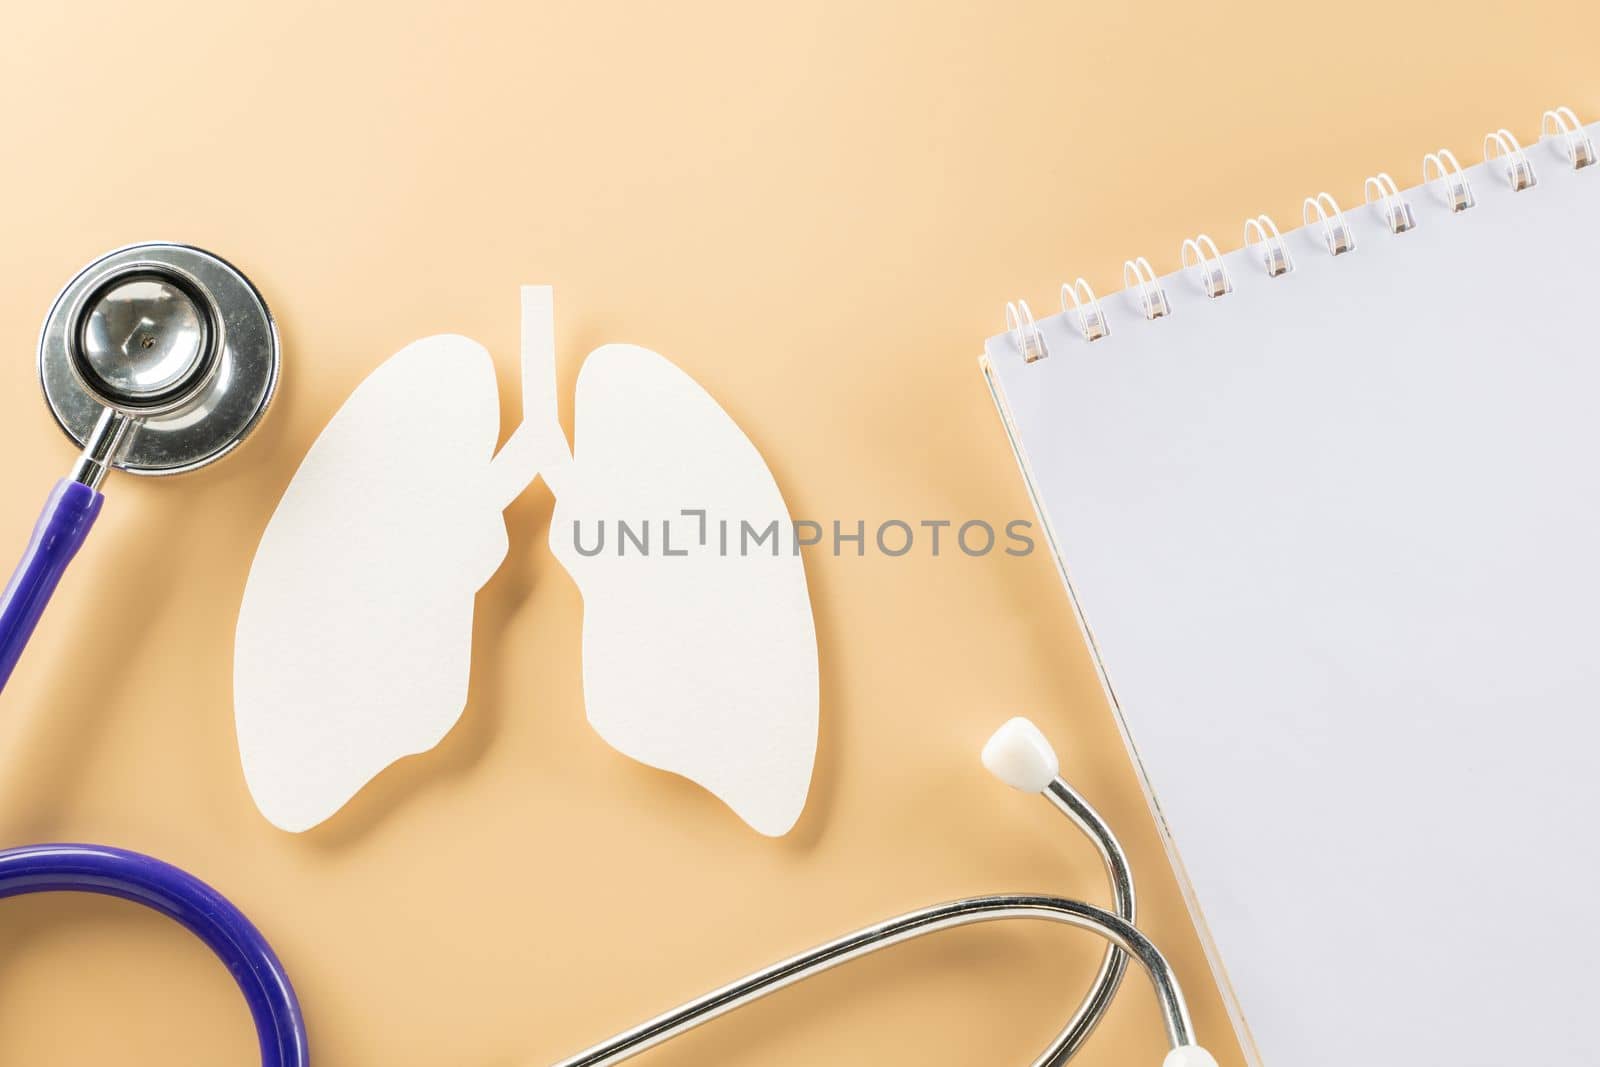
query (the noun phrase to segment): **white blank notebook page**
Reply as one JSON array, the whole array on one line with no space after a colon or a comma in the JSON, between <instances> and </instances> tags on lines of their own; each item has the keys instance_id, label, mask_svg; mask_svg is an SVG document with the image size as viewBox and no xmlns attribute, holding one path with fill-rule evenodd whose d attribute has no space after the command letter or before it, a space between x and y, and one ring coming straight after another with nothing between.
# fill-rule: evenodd
<instances>
[{"instance_id":1,"label":"white blank notebook page","mask_svg":"<svg viewBox=\"0 0 1600 1067\"><path fill-rule=\"evenodd\" d=\"M1600 1062L1593 989L1600 944L1600 658L1600 345L1600 165L1576 172L1551 140L1528 149L1539 184L1513 193L1500 163L1467 170L1477 205L1452 215L1436 187L1407 189L1417 228L1393 235L1375 207L1347 208L1357 247L1334 258L1316 225L1284 235L1295 269L1269 278L1257 247L1224 256L1234 292L1209 300L1193 271L1162 278L1172 314L1147 321L1128 290L1104 300L1110 335L1089 344L1066 315L1040 323L1049 355L1027 364L1009 334L988 342L990 373L1125 728L1260 1061L1268 1067L1497 1067Z\"/></svg>"}]
</instances>

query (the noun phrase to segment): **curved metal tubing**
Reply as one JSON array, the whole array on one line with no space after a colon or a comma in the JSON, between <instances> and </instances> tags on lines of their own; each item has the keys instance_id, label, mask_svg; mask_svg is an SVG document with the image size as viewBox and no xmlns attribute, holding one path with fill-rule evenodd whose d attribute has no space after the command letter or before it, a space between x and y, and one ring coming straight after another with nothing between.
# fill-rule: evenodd
<instances>
[{"instance_id":1,"label":"curved metal tubing","mask_svg":"<svg viewBox=\"0 0 1600 1067\"><path fill-rule=\"evenodd\" d=\"M850 934L783 961L713 991L559 1063L554 1067L610 1067L752 1002L841 965L901 943L944 930L986 922L1020 919L1048 920L1097 933L1111 943L1091 991L1064 1030L1035 1063L1035 1067L1059 1067L1079 1049L1111 1003L1126 969L1129 954L1139 961L1154 986L1172 1047L1193 1044L1193 1027L1181 990L1169 965L1151 942L1134 927L1135 898L1126 855L1102 818L1066 783L1057 777L1043 795L1089 837L1105 860L1118 915L1085 903L1057 897L1021 894L974 897L911 912Z\"/></svg>"},{"instance_id":2,"label":"curved metal tubing","mask_svg":"<svg viewBox=\"0 0 1600 1067\"><path fill-rule=\"evenodd\" d=\"M1113 912L1130 926L1137 922L1136 898L1130 867L1123 848L1105 820L1064 780L1057 776L1047 787L1043 795L1061 812L1096 846L1105 867L1112 892ZM1050 1046L1035 1061L1032 1067L1062 1067L1088 1040L1115 998L1127 969L1127 955L1113 943L1107 950L1093 984L1077 1011Z\"/></svg>"},{"instance_id":3,"label":"curved metal tubing","mask_svg":"<svg viewBox=\"0 0 1600 1067\"><path fill-rule=\"evenodd\" d=\"M1129 923L1098 907L1062 898L1026 895L1003 895L966 899L913 912L857 932L777 964L714 991L560 1063L555 1067L610 1067L711 1020L827 970L897 944L935 932L984 922L1017 919L1047 919L1098 934L1137 959L1147 972L1157 994L1169 1041L1173 1047L1193 1044L1193 1027L1184 998L1168 963L1150 941Z\"/></svg>"}]
</instances>

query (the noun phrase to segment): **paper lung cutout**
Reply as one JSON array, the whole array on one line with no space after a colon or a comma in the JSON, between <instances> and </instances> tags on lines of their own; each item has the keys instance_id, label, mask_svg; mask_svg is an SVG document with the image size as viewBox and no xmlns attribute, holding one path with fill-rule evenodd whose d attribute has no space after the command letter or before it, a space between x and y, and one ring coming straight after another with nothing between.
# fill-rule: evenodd
<instances>
[{"instance_id":1,"label":"paper lung cutout","mask_svg":"<svg viewBox=\"0 0 1600 1067\"><path fill-rule=\"evenodd\" d=\"M610 344L590 354L577 384L576 455L567 483L552 519L550 545L584 593L583 676L588 720L609 744L639 761L682 774L710 789L762 833L781 836L795 823L806 797L816 742L817 669L813 629L803 570L791 537L778 527L755 546L769 524L789 521L783 500L758 451L713 399L683 372L651 350ZM616 522L627 518L629 534L650 536L649 556L638 553ZM722 530L730 531L725 555Z\"/></svg>"},{"instance_id":2,"label":"paper lung cutout","mask_svg":"<svg viewBox=\"0 0 1600 1067\"><path fill-rule=\"evenodd\" d=\"M474 594L500 564L507 550L505 529L487 475L498 434L498 399L492 359L480 345L464 337L442 336L414 342L384 364L351 397L316 441L278 506L257 551L241 606L235 653L235 712L244 771L258 805L272 822L288 830L302 830L322 821L393 760L436 746L464 709L468 684Z\"/></svg>"},{"instance_id":3,"label":"paper lung cutout","mask_svg":"<svg viewBox=\"0 0 1600 1067\"><path fill-rule=\"evenodd\" d=\"M815 634L802 566L778 487L753 443L699 385L659 354L632 345L607 345L589 355L577 385L577 454L570 452L557 416L552 298L548 287L523 289L524 422L496 455L498 396L491 358L471 339L443 335L414 343L383 364L344 405L312 447L268 525L252 567L240 615L235 661L235 707L244 773L259 808L276 826L298 832L326 820L390 762L435 746L465 710L473 600L508 551L501 510L542 474L557 498L549 543L584 595L583 674L588 718L605 740L630 757L695 780L721 798L754 828L774 837L791 829L805 804L815 755L818 694Z\"/></svg>"}]
</instances>

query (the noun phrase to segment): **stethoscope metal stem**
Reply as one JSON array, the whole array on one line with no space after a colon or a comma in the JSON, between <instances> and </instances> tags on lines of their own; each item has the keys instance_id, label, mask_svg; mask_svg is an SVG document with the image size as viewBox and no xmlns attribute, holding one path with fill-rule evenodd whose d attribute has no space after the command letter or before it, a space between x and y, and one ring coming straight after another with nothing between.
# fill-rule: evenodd
<instances>
[{"instance_id":1,"label":"stethoscope metal stem","mask_svg":"<svg viewBox=\"0 0 1600 1067\"><path fill-rule=\"evenodd\" d=\"M69 475L70 480L97 491L120 454L129 437L137 428L137 422L125 414L110 408L104 408Z\"/></svg>"},{"instance_id":2,"label":"stethoscope metal stem","mask_svg":"<svg viewBox=\"0 0 1600 1067\"><path fill-rule=\"evenodd\" d=\"M1155 989L1171 1046L1193 1045L1193 1026L1184 998L1168 963L1150 941L1134 927L1107 911L1081 902L1050 896L1007 895L971 898L913 912L857 932L780 963L703 996L574 1057L560 1062L554 1067L611 1067L703 1024L789 986L853 960L931 933L980 923L1016 919L1049 920L1097 933L1142 963Z\"/></svg>"},{"instance_id":3,"label":"stethoscope metal stem","mask_svg":"<svg viewBox=\"0 0 1600 1067\"><path fill-rule=\"evenodd\" d=\"M713 991L553 1066L558 1067L611 1067L741 1007L851 961L932 933L980 923L1016 919L1049 920L1099 934L1112 945L1088 996L1064 1031L1035 1064L1063 1064L1088 1036L1111 1002L1130 956L1140 963L1155 989L1169 1042L1173 1048L1194 1044L1193 1026L1184 997L1171 967L1152 943L1133 925L1134 893L1125 853L1102 819L1071 787L1057 777L1043 794L1094 841L1105 859L1118 909L1129 914L1125 917L1085 903L1052 896L1017 894L974 897L911 912L853 933L776 964Z\"/></svg>"},{"instance_id":4,"label":"stethoscope metal stem","mask_svg":"<svg viewBox=\"0 0 1600 1067\"><path fill-rule=\"evenodd\" d=\"M1110 884L1115 914L1130 925L1137 923L1136 896L1130 867L1124 850L1107 823L1092 806L1065 781L1059 776L1049 783L1043 795L1084 833L1100 853ZM1060 1067L1073 1057L1087 1041L1115 998L1127 969L1127 955L1113 944L1107 950L1088 994L1057 1039L1035 1062L1034 1067Z\"/></svg>"}]
</instances>

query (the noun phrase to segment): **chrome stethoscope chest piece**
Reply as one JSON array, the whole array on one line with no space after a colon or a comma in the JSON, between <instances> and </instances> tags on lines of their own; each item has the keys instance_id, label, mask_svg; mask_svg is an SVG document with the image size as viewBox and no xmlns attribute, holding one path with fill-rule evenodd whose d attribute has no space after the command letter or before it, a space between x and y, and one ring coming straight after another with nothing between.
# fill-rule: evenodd
<instances>
[{"instance_id":1,"label":"chrome stethoscope chest piece","mask_svg":"<svg viewBox=\"0 0 1600 1067\"><path fill-rule=\"evenodd\" d=\"M46 318L39 343L39 369L45 395L58 424L82 448L88 444L110 409L130 425L108 465L137 474L164 475L194 470L226 455L253 429L271 402L279 376L280 354L275 326L265 301L251 283L226 261L199 249L178 244L154 243L129 246L105 255L80 271L57 297Z\"/></svg>"}]
</instances>

